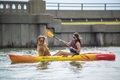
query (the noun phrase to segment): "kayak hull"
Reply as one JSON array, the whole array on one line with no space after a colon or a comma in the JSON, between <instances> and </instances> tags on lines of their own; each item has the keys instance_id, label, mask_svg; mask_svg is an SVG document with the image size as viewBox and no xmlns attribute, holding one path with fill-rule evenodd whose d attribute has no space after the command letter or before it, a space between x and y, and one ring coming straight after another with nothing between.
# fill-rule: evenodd
<instances>
[{"instance_id":1,"label":"kayak hull","mask_svg":"<svg viewBox=\"0 0 120 80\"><path fill-rule=\"evenodd\" d=\"M21 55L13 54L9 54L10 59L12 63L30 63L34 62L47 61L89 61L104 60L115 60L115 54L111 53L105 53L101 52L103 53L99 52L89 52L87 53L82 53L78 55L72 56L66 56L68 57L64 56L33 56Z\"/></svg>"}]
</instances>

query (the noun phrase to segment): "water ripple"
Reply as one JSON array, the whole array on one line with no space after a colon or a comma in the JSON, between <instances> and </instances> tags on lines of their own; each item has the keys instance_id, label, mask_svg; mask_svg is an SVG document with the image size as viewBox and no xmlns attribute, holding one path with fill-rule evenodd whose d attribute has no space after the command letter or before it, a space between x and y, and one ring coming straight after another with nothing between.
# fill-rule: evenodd
<instances>
[{"instance_id":1,"label":"water ripple","mask_svg":"<svg viewBox=\"0 0 120 80\"><path fill-rule=\"evenodd\" d=\"M93 51L99 51L112 52L116 54L116 60L114 61L95 61L83 62L79 61L75 62L67 61L57 61L49 62L46 66L46 68L42 68L40 64L42 63L27 63L15 64L11 64L10 60L8 56L9 53L17 54L30 55L37 55L37 52L35 48L32 49L20 48L1 49L0 52L0 80L68 80L66 79L73 80L119 80L120 78L120 47L83 47L82 50L82 52ZM50 48L50 52L53 54L60 50L69 51L68 48L64 47L57 47L53 48Z\"/></svg>"}]
</instances>

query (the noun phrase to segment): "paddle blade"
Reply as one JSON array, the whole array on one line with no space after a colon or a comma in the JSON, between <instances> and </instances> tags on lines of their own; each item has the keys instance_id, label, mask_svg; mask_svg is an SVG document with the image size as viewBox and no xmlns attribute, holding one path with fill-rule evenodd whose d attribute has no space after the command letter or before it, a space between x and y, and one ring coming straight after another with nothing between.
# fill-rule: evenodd
<instances>
[{"instance_id":1,"label":"paddle blade","mask_svg":"<svg viewBox=\"0 0 120 80\"><path fill-rule=\"evenodd\" d=\"M54 37L54 35L50 30L46 29L46 32L47 36L52 37Z\"/></svg>"}]
</instances>

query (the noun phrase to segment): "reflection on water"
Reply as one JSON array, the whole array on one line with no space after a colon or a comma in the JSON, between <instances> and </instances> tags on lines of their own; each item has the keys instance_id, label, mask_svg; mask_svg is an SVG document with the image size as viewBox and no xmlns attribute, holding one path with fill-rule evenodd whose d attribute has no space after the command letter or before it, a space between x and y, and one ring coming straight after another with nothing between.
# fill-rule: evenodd
<instances>
[{"instance_id":1,"label":"reflection on water","mask_svg":"<svg viewBox=\"0 0 120 80\"><path fill-rule=\"evenodd\" d=\"M37 69L44 70L44 69L48 69L48 65L50 65L49 61L42 61L37 65Z\"/></svg>"},{"instance_id":2,"label":"reflection on water","mask_svg":"<svg viewBox=\"0 0 120 80\"><path fill-rule=\"evenodd\" d=\"M50 62L43 61L41 62L37 65L37 69L41 70L48 69L48 65L50 65ZM76 68L82 68L82 65L86 63L84 62L76 61L72 61L68 63L70 64L70 65Z\"/></svg>"},{"instance_id":3,"label":"reflection on water","mask_svg":"<svg viewBox=\"0 0 120 80\"><path fill-rule=\"evenodd\" d=\"M82 68L82 65L86 63L85 62L75 61L71 61L70 64L71 65L77 68Z\"/></svg>"},{"instance_id":4,"label":"reflection on water","mask_svg":"<svg viewBox=\"0 0 120 80\"><path fill-rule=\"evenodd\" d=\"M119 80L120 78L120 47L83 47L82 50L82 52L91 51L99 51L112 52L116 54L116 60L114 61L85 61L87 62L79 61L57 61L47 62L31 63L27 63L11 64L11 62L8 56L9 53L19 54L28 55L37 55L37 53L36 49L27 49L23 48L17 49L19 48L9 49L0 49L0 80L67 80L65 79L74 80ZM51 55L52 54L53 54L60 50L68 51L68 48L64 47L56 47L54 48L50 48Z\"/></svg>"}]
</instances>

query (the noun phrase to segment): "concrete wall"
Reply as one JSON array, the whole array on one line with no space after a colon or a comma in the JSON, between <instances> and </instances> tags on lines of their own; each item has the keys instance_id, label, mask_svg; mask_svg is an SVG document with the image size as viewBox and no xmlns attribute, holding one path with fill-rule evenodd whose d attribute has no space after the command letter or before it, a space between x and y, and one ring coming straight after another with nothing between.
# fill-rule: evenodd
<instances>
[{"instance_id":1,"label":"concrete wall","mask_svg":"<svg viewBox=\"0 0 120 80\"><path fill-rule=\"evenodd\" d=\"M1 37L2 37L1 40L1 46L0 47L35 47L37 43L37 37L40 33L40 27L36 26L38 25L23 24L3 24L0 26L1 30L1 34L2 32Z\"/></svg>"},{"instance_id":2,"label":"concrete wall","mask_svg":"<svg viewBox=\"0 0 120 80\"><path fill-rule=\"evenodd\" d=\"M2 27L1 27L0 28L0 48L2 45ZM1 25L0 23L0 27Z\"/></svg>"},{"instance_id":3,"label":"concrete wall","mask_svg":"<svg viewBox=\"0 0 120 80\"><path fill-rule=\"evenodd\" d=\"M0 10L0 47L31 47L35 47L37 44L37 39L38 35L44 35L46 36L45 30L48 24L50 24L53 20L53 16L47 15L45 13L46 9L44 8L46 8L46 4L44 0L28 0L28 2L23 2L7 1L0 1L0 5L4 7L1 7Z\"/></svg>"},{"instance_id":4,"label":"concrete wall","mask_svg":"<svg viewBox=\"0 0 120 80\"><path fill-rule=\"evenodd\" d=\"M56 28L56 27L52 29L50 29L55 35L55 36L59 38L67 41L71 41L72 39L73 34L74 32L78 32L81 36L82 38L81 43L82 41L82 46L120 46L120 25L63 25L59 28ZM55 39L49 38L48 39L48 40L51 39L53 40L50 40L49 44L54 44L54 46L66 46Z\"/></svg>"},{"instance_id":5,"label":"concrete wall","mask_svg":"<svg viewBox=\"0 0 120 80\"><path fill-rule=\"evenodd\" d=\"M50 24L53 19L53 17L48 15L29 15L31 14L27 15L9 15L5 14L7 15L0 15L0 47L36 47L37 43L37 39L38 35L46 35L45 31L47 24Z\"/></svg>"},{"instance_id":6,"label":"concrete wall","mask_svg":"<svg viewBox=\"0 0 120 80\"><path fill-rule=\"evenodd\" d=\"M102 24L104 25L65 25L57 26L59 25L54 25L52 26L54 27L50 28L56 36L67 41L70 41L72 38L72 34L75 32L79 32L83 39L80 41L82 41L82 45L85 46L120 46L120 41L119 43L120 37L120 26L119 24L113 25L106 25ZM77 18L78 19L90 19L88 18L97 19L120 19L120 11L118 10L92 10L94 11L90 10L47 10L46 13L54 16L54 18L61 19L73 19ZM56 46L61 46L65 45L54 39L50 39L50 43L49 43L50 45L54 44Z\"/></svg>"},{"instance_id":7,"label":"concrete wall","mask_svg":"<svg viewBox=\"0 0 120 80\"><path fill-rule=\"evenodd\" d=\"M101 18L99 19L104 18L120 18L120 14L119 16L120 13L120 10L106 10L108 11L104 10L92 10L94 11L90 10L82 10L84 11L80 10L47 10L46 13L49 14L53 15L55 18Z\"/></svg>"}]
</instances>

